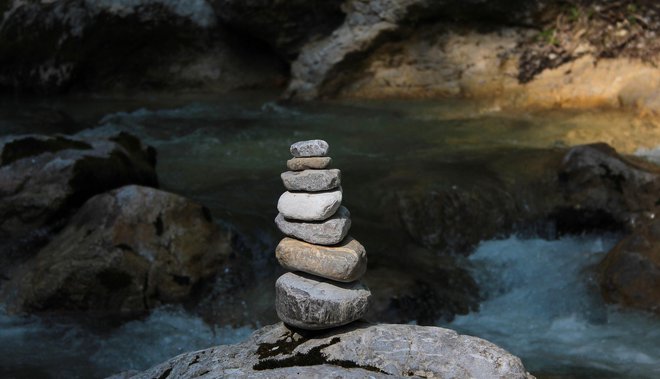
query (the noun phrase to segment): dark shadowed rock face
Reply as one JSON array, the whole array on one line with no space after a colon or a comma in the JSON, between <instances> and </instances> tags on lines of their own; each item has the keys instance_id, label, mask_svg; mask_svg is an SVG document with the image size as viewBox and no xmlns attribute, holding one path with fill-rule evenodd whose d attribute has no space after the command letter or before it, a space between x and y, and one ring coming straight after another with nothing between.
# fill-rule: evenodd
<instances>
[{"instance_id":1,"label":"dark shadowed rock face","mask_svg":"<svg viewBox=\"0 0 660 379\"><path fill-rule=\"evenodd\" d=\"M7 304L9 310L15 312L51 310L80 310L118 313L128 315L141 313L161 303L184 301L198 285L218 273L231 252L231 233L213 223L208 209L179 196L151 188L136 186L127 186L89 199L60 233L33 258L8 274L9 278L3 285L0 292L0 301Z\"/></svg>"},{"instance_id":2,"label":"dark shadowed rock face","mask_svg":"<svg viewBox=\"0 0 660 379\"><path fill-rule=\"evenodd\" d=\"M660 221L654 220L638 226L634 232L619 242L608 254L600 265L600 280L601 292L607 301L660 314Z\"/></svg>"},{"instance_id":3,"label":"dark shadowed rock face","mask_svg":"<svg viewBox=\"0 0 660 379\"><path fill-rule=\"evenodd\" d=\"M181 355L141 373L127 373L117 377L140 379L145 378L241 377L274 378L302 377L383 378L390 377L491 378L533 378L525 369L520 359L491 343L475 337L460 335L451 330L435 327L386 324L357 324L319 334L293 331L280 323L257 330L247 341L236 345L220 346L205 350Z\"/></svg>"},{"instance_id":4,"label":"dark shadowed rock face","mask_svg":"<svg viewBox=\"0 0 660 379\"><path fill-rule=\"evenodd\" d=\"M641 161L621 156L611 146L604 144L593 144L580 146L570 149L564 158L558 172L560 189L564 197L565 206L557 211L558 227L568 232L582 232L586 229L625 229L633 230L637 222L656 212L660 202L660 170L657 166Z\"/></svg>"},{"instance_id":5,"label":"dark shadowed rock face","mask_svg":"<svg viewBox=\"0 0 660 379\"><path fill-rule=\"evenodd\" d=\"M70 90L119 90L134 88L155 90L177 88L211 88L219 91L247 87L273 87L282 82L286 68L275 55L226 32L218 23L214 10L206 0L192 0L184 3L161 0L141 0L128 2L71 0L48 2L25 2L15 0L0 22L0 90L11 92L58 92Z\"/></svg>"},{"instance_id":6,"label":"dark shadowed rock face","mask_svg":"<svg viewBox=\"0 0 660 379\"><path fill-rule=\"evenodd\" d=\"M70 213L94 195L129 184L138 184L157 187L158 182L155 170L155 149L142 145L138 139L125 132L103 137L27 136L0 138L0 242L18 242L22 239L45 233L62 225Z\"/></svg>"},{"instance_id":7,"label":"dark shadowed rock face","mask_svg":"<svg viewBox=\"0 0 660 379\"><path fill-rule=\"evenodd\" d=\"M284 57L291 59L297 55L302 45L310 41L327 35L343 21L344 15L341 10L342 0L289 0L285 1L271 0L212 0L211 2L222 22L239 31L250 34L266 42Z\"/></svg>"}]
</instances>

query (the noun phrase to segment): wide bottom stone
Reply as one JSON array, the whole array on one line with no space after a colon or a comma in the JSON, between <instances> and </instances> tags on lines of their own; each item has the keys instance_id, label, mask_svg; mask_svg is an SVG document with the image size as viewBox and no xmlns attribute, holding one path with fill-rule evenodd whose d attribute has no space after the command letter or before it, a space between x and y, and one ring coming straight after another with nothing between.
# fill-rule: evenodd
<instances>
[{"instance_id":1,"label":"wide bottom stone","mask_svg":"<svg viewBox=\"0 0 660 379\"><path fill-rule=\"evenodd\" d=\"M368 309L369 299L371 294L368 288L360 282L344 283L320 281L309 275L294 273L286 273L276 280L276 310L279 318L285 323L302 329L313 330L325 329L344 325L359 319L364 316Z\"/></svg>"}]
</instances>

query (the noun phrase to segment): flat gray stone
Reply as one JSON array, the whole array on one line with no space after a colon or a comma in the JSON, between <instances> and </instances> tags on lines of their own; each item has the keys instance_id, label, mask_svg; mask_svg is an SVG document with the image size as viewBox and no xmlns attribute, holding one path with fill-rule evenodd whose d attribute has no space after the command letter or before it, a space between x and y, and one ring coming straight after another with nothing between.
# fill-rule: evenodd
<instances>
[{"instance_id":1,"label":"flat gray stone","mask_svg":"<svg viewBox=\"0 0 660 379\"><path fill-rule=\"evenodd\" d=\"M277 209L284 217L290 220L313 221L323 221L333 216L341 204L342 198L342 191L340 186L338 189L332 191L312 193L302 193L286 192L281 195L278 201Z\"/></svg>"},{"instance_id":2,"label":"flat gray stone","mask_svg":"<svg viewBox=\"0 0 660 379\"><path fill-rule=\"evenodd\" d=\"M297 171L309 169L325 169L330 165L332 160L331 157L303 157L301 158L293 158L287 161L287 168L290 170Z\"/></svg>"},{"instance_id":3,"label":"flat gray stone","mask_svg":"<svg viewBox=\"0 0 660 379\"><path fill-rule=\"evenodd\" d=\"M295 157L320 157L327 156L329 151L329 146L327 142L319 139L314 140L300 141L291 145L290 150L291 154Z\"/></svg>"},{"instance_id":4,"label":"flat gray stone","mask_svg":"<svg viewBox=\"0 0 660 379\"><path fill-rule=\"evenodd\" d=\"M281 174L281 178L286 189L290 191L303 191L314 192L330 190L339 187L341 180L341 171L338 169L329 169L327 170L315 170L293 171L288 171Z\"/></svg>"},{"instance_id":5,"label":"flat gray stone","mask_svg":"<svg viewBox=\"0 0 660 379\"><path fill-rule=\"evenodd\" d=\"M281 232L287 235L313 244L324 245L333 245L342 241L347 234L351 226L350 213L347 208L340 206L336 213L325 221L307 222L287 220L280 212L276 218L275 222Z\"/></svg>"},{"instance_id":6,"label":"flat gray stone","mask_svg":"<svg viewBox=\"0 0 660 379\"><path fill-rule=\"evenodd\" d=\"M301 271L321 277L342 282L352 282L361 278L365 273L367 266L367 257L365 248L356 240L348 236L342 243L336 246L320 246L289 238L284 238L278 245L276 249L276 256L280 264L285 268L292 271Z\"/></svg>"},{"instance_id":7,"label":"flat gray stone","mask_svg":"<svg viewBox=\"0 0 660 379\"><path fill-rule=\"evenodd\" d=\"M290 272L280 276L276 282L276 310L279 318L287 324L303 329L316 330L331 328L347 324L363 317L368 308L369 299L371 294L368 288L360 282L344 283L320 281L313 277L302 273L298 274Z\"/></svg>"}]
</instances>

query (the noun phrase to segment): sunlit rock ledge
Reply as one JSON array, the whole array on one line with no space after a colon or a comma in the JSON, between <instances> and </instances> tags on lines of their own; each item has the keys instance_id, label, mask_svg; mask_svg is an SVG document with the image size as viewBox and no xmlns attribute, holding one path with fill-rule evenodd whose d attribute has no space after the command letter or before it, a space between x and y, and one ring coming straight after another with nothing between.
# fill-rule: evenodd
<instances>
[{"instance_id":1,"label":"sunlit rock ledge","mask_svg":"<svg viewBox=\"0 0 660 379\"><path fill-rule=\"evenodd\" d=\"M434 378L534 378L525 369L520 359L488 341L475 337L460 335L452 330L436 327L425 327L413 325L355 323L348 326L319 334L293 330L280 323L257 330L247 341L233 345L219 346L204 350L182 354L143 372L126 372L115 375L111 379L172 378L215 378L222 377L281 378L298 377L305 378L328 377L357 378L413 377Z\"/></svg>"}]
</instances>

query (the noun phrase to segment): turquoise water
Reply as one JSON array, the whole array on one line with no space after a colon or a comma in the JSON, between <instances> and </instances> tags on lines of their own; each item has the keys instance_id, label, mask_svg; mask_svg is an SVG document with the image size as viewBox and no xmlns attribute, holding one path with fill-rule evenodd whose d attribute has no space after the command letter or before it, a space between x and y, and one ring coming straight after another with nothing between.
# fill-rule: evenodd
<instances>
[{"instance_id":1,"label":"turquoise water","mask_svg":"<svg viewBox=\"0 0 660 379\"><path fill-rule=\"evenodd\" d=\"M586 136L602 135L601 130L625 128L630 120L622 116L568 112L505 114L481 104L461 101L429 102L333 102L286 105L276 102L269 93L210 96L117 98L3 99L0 103L0 135L31 132L100 134L122 130L135 134L158 150L158 172L163 189L193 198L209 207L217 221L234 228L241 237L242 253L237 265L224 275L197 308L162 308L147 318L118 326L99 325L81 318L17 317L0 313L0 377L99 377L127 369L143 369L181 352L241 340L257 327L275 321L272 284L281 271L273 258L273 248L280 237L273 224L276 200L283 191L278 174L284 170L290 142L321 137L330 143L334 166L342 169L345 203L353 215L353 235L366 245L372 266L401 275L412 275L410 266L399 265L422 248L412 247L409 234L400 227L394 207L397 194L421 188L424 192L448 188L489 191L538 172L537 159L553 149L574 143L573 130L584 130ZM657 377L660 365L659 318L602 304L592 275L593 267L617 238L606 234L550 240L513 237L482 242L468 259L460 261L479 283L483 298L479 310L439 324L496 342L521 357L531 372L570 377ZM48 114L54 109L68 113L75 123ZM519 193L510 193L511 197L525 197Z\"/></svg>"}]
</instances>

